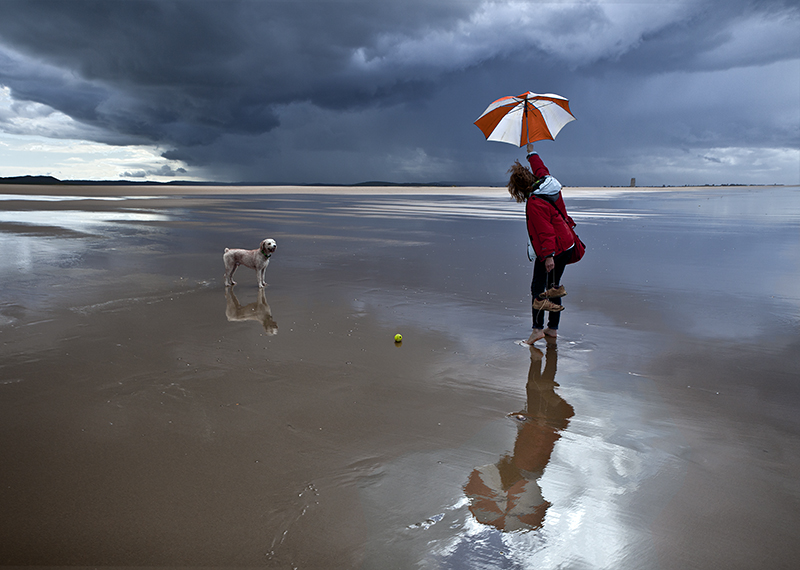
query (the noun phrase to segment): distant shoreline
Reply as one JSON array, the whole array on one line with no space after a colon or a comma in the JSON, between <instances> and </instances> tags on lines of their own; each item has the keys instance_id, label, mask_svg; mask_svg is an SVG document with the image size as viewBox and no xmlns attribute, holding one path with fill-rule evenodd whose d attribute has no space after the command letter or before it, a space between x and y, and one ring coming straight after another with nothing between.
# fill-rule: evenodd
<instances>
[{"instance_id":1,"label":"distant shoreline","mask_svg":"<svg viewBox=\"0 0 800 570\"><path fill-rule=\"evenodd\" d=\"M81 188L81 194L96 196L117 196L131 194L123 190L135 189L139 195L186 195L249 194L457 194L492 193L505 190L505 185L464 185L444 183L397 183L381 181L370 181L351 185L341 184L297 184L229 183L181 181L161 182L69 180L63 181L50 176L20 176L16 177L0 177L0 193L29 194L72 195L75 189ZM729 184L723 185L675 186L636 186L564 187L565 193L588 191L625 192L672 191L691 191L712 189L794 187L780 184Z\"/></svg>"},{"instance_id":2,"label":"distant shoreline","mask_svg":"<svg viewBox=\"0 0 800 570\"><path fill-rule=\"evenodd\" d=\"M12 183L0 178L0 194L71 196L100 197L207 195L329 194L398 195L481 195L492 196L506 193L505 186L456 186L434 185L385 185L381 184L367 185L244 185L198 184L130 183L92 183L88 184L72 183ZM651 187L643 186L629 187L625 186L611 187L564 187L564 195L595 193L671 192L747 189L752 188L800 188L800 186L770 185L727 185L723 186L667 186Z\"/></svg>"}]
</instances>

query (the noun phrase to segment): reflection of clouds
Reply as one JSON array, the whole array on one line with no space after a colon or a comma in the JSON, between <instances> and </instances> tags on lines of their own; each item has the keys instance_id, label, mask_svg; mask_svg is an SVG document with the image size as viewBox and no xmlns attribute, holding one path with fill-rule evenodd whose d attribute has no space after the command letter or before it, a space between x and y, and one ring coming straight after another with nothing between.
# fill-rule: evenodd
<instances>
[{"instance_id":1,"label":"reflection of clouds","mask_svg":"<svg viewBox=\"0 0 800 570\"><path fill-rule=\"evenodd\" d=\"M607 221L630 221L644 218L655 217L657 214L638 211L625 211L627 212L613 211L594 210L586 211L570 212L570 216L577 222L582 222L587 223L600 220Z\"/></svg>"},{"instance_id":2,"label":"reflection of clouds","mask_svg":"<svg viewBox=\"0 0 800 570\"><path fill-rule=\"evenodd\" d=\"M440 220L462 218L477 218L491 220L524 220L524 208L511 200L507 192L498 190L498 197L480 196L459 196L455 198L447 196L426 197L422 196L405 196L401 198L391 198L369 195L360 196L351 200L345 196L313 212L318 216L343 217L356 216L360 218L391 219ZM307 219L308 209L298 209L293 206L271 210L271 216L276 219Z\"/></svg>"},{"instance_id":3,"label":"reflection of clouds","mask_svg":"<svg viewBox=\"0 0 800 570\"><path fill-rule=\"evenodd\" d=\"M10 272L29 273L33 270L36 263L54 264L61 266L70 264L80 255L76 249L84 249L79 247L75 240L69 240L69 246L65 245L65 240L54 237L48 237L12 234L0 231L0 266L5 270L3 277L10 277Z\"/></svg>"},{"instance_id":4,"label":"reflection of clouds","mask_svg":"<svg viewBox=\"0 0 800 570\"><path fill-rule=\"evenodd\" d=\"M654 420L659 403L630 389L630 380L595 378L586 370L586 360L569 357L561 364L561 383L570 387L555 389L556 356L554 344L544 362L538 350L532 350L525 409L511 415L517 426L513 450L493 463L475 469L463 460L486 448L502 449L508 442L507 420L493 424L458 450L408 456L383 467L374 479L362 486L362 497L369 510L387 517L385 508L404 500L403 515L427 510L427 514L406 527L403 555L414 554L416 566L446 569L481 568L527 570L544 568L637 569L657 566L649 524L682 481L674 462L680 440ZM376 542L386 541L390 549L396 534L372 537ZM587 382L605 384L606 390L586 387ZM449 494L453 484L463 485L458 495ZM401 495L407 489L414 489L413 496ZM463 498L473 492L469 504ZM472 470L465 485L463 476ZM627 390L617 385L625 381ZM573 416L573 406L581 411Z\"/></svg>"},{"instance_id":5,"label":"reflection of clouds","mask_svg":"<svg viewBox=\"0 0 800 570\"><path fill-rule=\"evenodd\" d=\"M365 200L361 203L343 208L347 213L361 217L384 218L410 218L432 220L447 218L475 218L501 220L508 219L524 219L524 208L512 201L507 194L503 198L473 197L461 198L457 200L395 199L388 199L371 201Z\"/></svg>"},{"instance_id":6,"label":"reflection of clouds","mask_svg":"<svg viewBox=\"0 0 800 570\"><path fill-rule=\"evenodd\" d=\"M652 567L652 538L649 532L650 511L638 504L646 497L651 501L666 501L680 483L680 477L675 471L675 459L681 440L674 428L657 422L656 403L640 392L647 379L638 379L635 391L629 380L588 374L579 384L592 384L594 389L567 387L561 390L580 413L573 418L555 450L541 483L543 494L553 503L542 532L547 549L539 554L518 553L531 561L531 567L539 567L546 558L581 561L580 567L599 568ZM658 478L661 491L654 497L649 487Z\"/></svg>"},{"instance_id":7,"label":"reflection of clouds","mask_svg":"<svg viewBox=\"0 0 800 570\"><path fill-rule=\"evenodd\" d=\"M439 197L432 199L416 197L407 197L400 199L362 199L359 203L332 208L331 213L344 213L369 218L440 220L460 218L465 219L524 221L525 217L524 206L513 201L503 189L498 189L497 197L479 196L465 196L454 199ZM666 214L628 208L617 210L610 207L605 197L587 196L580 193L571 200L567 198L571 216L578 222L589 223L595 221L629 221L647 218L655 218Z\"/></svg>"},{"instance_id":8,"label":"reflection of clouds","mask_svg":"<svg viewBox=\"0 0 800 570\"><path fill-rule=\"evenodd\" d=\"M171 219L168 215L151 211L125 211L97 212L77 210L43 211L29 211L0 211L0 223L18 224L22 225L59 228L81 233L98 234L122 223L135 222L142 223L165 222Z\"/></svg>"},{"instance_id":9,"label":"reflection of clouds","mask_svg":"<svg viewBox=\"0 0 800 570\"><path fill-rule=\"evenodd\" d=\"M774 294L778 302L785 307L786 311L791 317L796 325L800 319L800 288L798 284L800 280L800 250L795 243L787 242L777 249L776 254L778 262L774 265L780 269L774 279ZM776 308L779 318L784 315Z\"/></svg>"},{"instance_id":10,"label":"reflection of clouds","mask_svg":"<svg viewBox=\"0 0 800 570\"><path fill-rule=\"evenodd\" d=\"M671 190L643 192L566 190L565 196L570 214L576 221L582 223L646 220L648 224L663 222L671 224L675 221L705 226L723 224L731 220L761 223L769 216L769 222L796 223L800 213L800 206L793 205L797 199L785 194L791 190L753 187L746 190L698 190L686 192ZM491 195L436 196L406 195L400 198L379 196L360 196L351 201L345 200L317 213L321 215L338 216L356 215L362 218L440 220L448 219L525 220L524 207L511 200L504 188L492 189ZM282 213L304 215L305 211L286 209Z\"/></svg>"},{"instance_id":11,"label":"reflection of clouds","mask_svg":"<svg viewBox=\"0 0 800 570\"><path fill-rule=\"evenodd\" d=\"M634 224L622 219L598 219L586 224L587 231L578 230L589 246L587 255L574 270L591 280L591 294L586 294L583 308L607 314L613 319L625 314L625 320L635 321L642 313L631 315L637 305L660 314L663 325L700 338L752 338L785 326L786 314L796 322L800 298L796 284L800 278L797 238L800 228L800 194L791 188L710 189L709 190L632 195L608 202L602 209L623 212L647 212L650 216ZM752 279L741 278L751 260L758 260L759 267ZM625 303L606 303L609 297L626 299ZM623 260L638 260L634 264Z\"/></svg>"},{"instance_id":12,"label":"reflection of clouds","mask_svg":"<svg viewBox=\"0 0 800 570\"><path fill-rule=\"evenodd\" d=\"M45 202L78 201L111 201L142 200L150 200L165 199L167 196L92 196L70 195L43 195L21 194L0 194L0 201L22 201Z\"/></svg>"},{"instance_id":13,"label":"reflection of clouds","mask_svg":"<svg viewBox=\"0 0 800 570\"><path fill-rule=\"evenodd\" d=\"M0 304L11 302L22 305L29 309L41 306L61 295L75 296L104 286L97 278L100 274L121 277L120 268L140 270L140 265L132 253L138 253L123 240L133 235L151 237L168 231L161 224L175 218L175 211L125 208L127 197L110 199L115 204L107 211L89 211L79 209L87 205L81 202L95 202L95 197L32 195L0 195L0 205L4 199L12 209L0 209L0 290ZM68 203L71 209L61 210L47 205L54 202Z\"/></svg>"},{"instance_id":14,"label":"reflection of clouds","mask_svg":"<svg viewBox=\"0 0 800 570\"><path fill-rule=\"evenodd\" d=\"M637 389L633 389L630 378L604 377L590 373L583 364L571 358L562 362L560 394L550 392L546 381L529 382L527 408L511 417L522 416L513 452L503 457L496 465L516 462L517 481L529 486L538 482L546 512L540 521L503 531L476 518L474 499L470 512L456 504L443 510L446 518L430 528L421 558L431 567L444 569L481 568L528 570L544 568L570 568L635 570L657 566L650 527L654 518L682 484L683 472L677 462L683 441L670 424L659 421L660 404L650 389L644 389L649 380L637 376ZM550 424L551 433L539 431L547 422L534 422L536 428L523 432L537 414L540 419L552 415L556 420ZM519 458L528 469L520 469ZM571 416L572 406L579 412ZM531 379L537 368L531 367Z\"/></svg>"}]
</instances>

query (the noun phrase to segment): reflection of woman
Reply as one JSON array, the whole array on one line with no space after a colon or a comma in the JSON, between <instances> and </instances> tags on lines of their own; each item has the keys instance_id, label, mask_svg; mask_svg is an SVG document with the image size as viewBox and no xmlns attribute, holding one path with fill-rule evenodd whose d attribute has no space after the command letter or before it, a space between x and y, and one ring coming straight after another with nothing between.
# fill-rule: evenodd
<instances>
[{"instance_id":1,"label":"reflection of woman","mask_svg":"<svg viewBox=\"0 0 800 570\"><path fill-rule=\"evenodd\" d=\"M557 355L555 342L548 341L545 366L542 371L542 351L531 346L531 365L526 387L527 395L526 410L510 415L520 422L512 456L504 455L496 464L480 467L473 470L464 489L470 500L470 510L479 522L493 526L503 531L530 530L541 527L549 504L543 497L538 483L550 458L556 442L574 414L573 408L554 391L558 385L555 381Z\"/></svg>"},{"instance_id":2,"label":"reflection of woman","mask_svg":"<svg viewBox=\"0 0 800 570\"><path fill-rule=\"evenodd\" d=\"M570 260L574 241L572 229L575 225L574 221L569 217L560 191L561 185L553 178L537 153L533 151L533 144L528 144L528 159L531 171L516 161L509 171L511 175L508 184L508 191L516 201L526 203L526 219L530 242L536 254L531 290L532 296L533 330L526 343L531 344L546 336L556 338L560 317L559 313L563 308L560 298L566 294L564 287L559 284L565 267ZM549 311L548 326L544 328L544 311Z\"/></svg>"}]
</instances>

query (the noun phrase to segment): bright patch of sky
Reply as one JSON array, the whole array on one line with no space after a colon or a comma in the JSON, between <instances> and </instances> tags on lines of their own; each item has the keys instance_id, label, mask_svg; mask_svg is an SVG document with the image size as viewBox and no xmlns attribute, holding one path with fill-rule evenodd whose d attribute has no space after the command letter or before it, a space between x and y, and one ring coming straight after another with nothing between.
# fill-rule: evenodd
<instances>
[{"instance_id":1,"label":"bright patch of sky","mask_svg":"<svg viewBox=\"0 0 800 570\"><path fill-rule=\"evenodd\" d=\"M0 177L26 176L31 174L52 176L61 180L137 180L146 179L150 181L195 180L183 167L182 163L165 159L161 155L163 149L150 145L110 145L85 139L92 129L75 121L67 115L39 103L13 101L8 88L0 85Z\"/></svg>"}]
</instances>

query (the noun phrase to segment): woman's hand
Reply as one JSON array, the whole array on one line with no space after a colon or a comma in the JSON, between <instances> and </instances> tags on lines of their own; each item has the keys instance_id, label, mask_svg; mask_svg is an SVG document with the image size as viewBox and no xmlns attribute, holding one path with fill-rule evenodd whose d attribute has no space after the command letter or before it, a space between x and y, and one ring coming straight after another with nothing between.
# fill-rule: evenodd
<instances>
[{"instance_id":1,"label":"woman's hand","mask_svg":"<svg viewBox=\"0 0 800 570\"><path fill-rule=\"evenodd\" d=\"M545 260L544 265L545 263L545 268L548 273L553 270L555 265L553 257L547 257Z\"/></svg>"}]
</instances>

